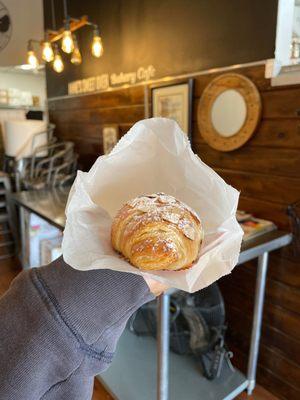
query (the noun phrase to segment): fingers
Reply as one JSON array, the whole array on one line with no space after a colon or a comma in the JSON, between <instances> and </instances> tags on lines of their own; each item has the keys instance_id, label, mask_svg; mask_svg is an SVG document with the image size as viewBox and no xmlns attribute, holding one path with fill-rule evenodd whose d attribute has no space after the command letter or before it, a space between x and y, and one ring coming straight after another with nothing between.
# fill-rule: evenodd
<instances>
[{"instance_id":1,"label":"fingers","mask_svg":"<svg viewBox=\"0 0 300 400\"><path fill-rule=\"evenodd\" d=\"M156 296L158 296L169 289L169 286L165 284L155 280L146 276L144 276L144 278L151 292Z\"/></svg>"}]
</instances>

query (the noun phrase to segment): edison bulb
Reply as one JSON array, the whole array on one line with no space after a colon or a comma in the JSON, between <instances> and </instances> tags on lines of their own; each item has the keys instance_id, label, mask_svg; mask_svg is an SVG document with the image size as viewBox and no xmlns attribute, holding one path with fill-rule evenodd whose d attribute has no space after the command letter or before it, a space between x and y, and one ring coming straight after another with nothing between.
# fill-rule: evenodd
<instances>
[{"instance_id":1,"label":"edison bulb","mask_svg":"<svg viewBox=\"0 0 300 400\"><path fill-rule=\"evenodd\" d=\"M53 69L58 73L61 73L63 71L64 67L64 65L61 57L60 54L56 54L54 57L53 65Z\"/></svg>"},{"instance_id":2,"label":"edison bulb","mask_svg":"<svg viewBox=\"0 0 300 400\"><path fill-rule=\"evenodd\" d=\"M63 32L62 45L62 50L66 53L70 54L72 52L74 48L74 44L71 31L70 30L66 30Z\"/></svg>"},{"instance_id":3,"label":"edison bulb","mask_svg":"<svg viewBox=\"0 0 300 400\"><path fill-rule=\"evenodd\" d=\"M73 51L71 59L71 63L75 64L73 65L77 65L81 64L82 60L82 57L80 51L78 47L75 47L74 51Z\"/></svg>"},{"instance_id":4,"label":"edison bulb","mask_svg":"<svg viewBox=\"0 0 300 400\"><path fill-rule=\"evenodd\" d=\"M47 62L51 62L54 58L54 53L50 42L43 42L42 58Z\"/></svg>"},{"instance_id":5,"label":"edison bulb","mask_svg":"<svg viewBox=\"0 0 300 400\"><path fill-rule=\"evenodd\" d=\"M37 58L33 50L29 50L27 54L27 62L32 68L36 69L38 67L39 63Z\"/></svg>"},{"instance_id":6,"label":"edison bulb","mask_svg":"<svg viewBox=\"0 0 300 400\"><path fill-rule=\"evenodd\" d=\"M96 35L95 37L94 35L92 46L92 52L93 56L98 58L102 56L103 52L103 48L102 41L100 36Z\"/></svg>"}]
</instances>

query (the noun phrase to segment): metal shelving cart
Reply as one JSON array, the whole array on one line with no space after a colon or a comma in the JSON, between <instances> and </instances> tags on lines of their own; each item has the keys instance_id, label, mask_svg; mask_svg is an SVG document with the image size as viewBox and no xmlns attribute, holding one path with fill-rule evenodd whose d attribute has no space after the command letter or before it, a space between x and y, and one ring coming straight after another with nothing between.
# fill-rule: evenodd
<instances>
[{"instance_id":1,"label":"metal shelving cart","mask_svg":"<svg viewBox=\"0 0 300 400\"><path fill-rule=\"evenodd\" d=\"M188 394L188 400L230 400L246 389L250 395L255 387L256 372L260 339L269 252L288 245L292 239L292 234L275 230L243 244L238 264L254 259L258 259L254 309L251 339L248 363L248 370L246 376L236 369L232 371L225 365L220 377L214 381L210 381L203 377L196 363L190 357L173 354L169 350L169 304L171 291L158 298L159 315L157 341L149 337L137 337L126 329L120 339L114 361L108 370L98 377L107 389L116 399L125 400L165 400L169 399L176 400L186 399ZM26 192L15 193L11 196L11 200L20 207L22 244L26 243L25 219L28 212L33 212L57 227L63 230L65 223L64 211L67 199L68 191L60 192L56 190L50 191ZM21 254L25 255L27 250L23 248ZM26 267L26 260L24 259L22 264Z\"/></svg>"}]
</instances>

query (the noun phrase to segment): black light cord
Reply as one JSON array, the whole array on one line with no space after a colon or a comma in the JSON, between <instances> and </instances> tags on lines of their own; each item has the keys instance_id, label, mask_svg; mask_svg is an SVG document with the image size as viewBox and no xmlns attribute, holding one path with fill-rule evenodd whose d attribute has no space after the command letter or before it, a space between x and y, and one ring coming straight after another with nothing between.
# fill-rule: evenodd
<instances>
[{"instance_id":1,"label":"black light cord","mask_svg":"<svg viewBox=\"0 0 300 400\"><path fill-rule=\"evenodd\" d=\"M55 11L54 0L51 0L51 6L52 22L52 28L55 32L56 30L56 22Z\"/></svg>"},{"instance_id":2,"label":"black light cord","mask_svg":"<svg viewBox=\"0 0 300 400\"><path fill-rule=\"evenodd\" d=\"M67 9L67 0L63 0L63 2L64 16L66 21L69 19Z\"/></svg>"}]
</instances>

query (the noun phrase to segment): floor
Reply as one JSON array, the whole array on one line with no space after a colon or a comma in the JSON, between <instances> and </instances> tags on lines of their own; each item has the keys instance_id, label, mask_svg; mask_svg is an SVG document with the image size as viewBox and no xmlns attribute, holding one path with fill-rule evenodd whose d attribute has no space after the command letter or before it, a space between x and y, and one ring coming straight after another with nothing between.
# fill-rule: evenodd
<instances>
[{"instance_id":1,"label":"floor","mask_svg":"<svg viewBox=\"0 0 300 400\"><path fill-rule=\"evenodd\" d=\"M8 259L6 260L0 260L0 297L8 289L9 285L12 280L20 271L19 265L16 259ZM237 397L238 400L279 400L260 386L257 386L255 390L253 396L249 397L244 393ZM107 392L98 380L95 380L94 391L92 400L114 400Z\"/></svg>"}]
</instances>

